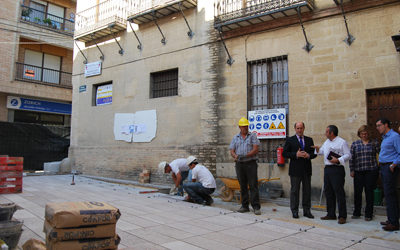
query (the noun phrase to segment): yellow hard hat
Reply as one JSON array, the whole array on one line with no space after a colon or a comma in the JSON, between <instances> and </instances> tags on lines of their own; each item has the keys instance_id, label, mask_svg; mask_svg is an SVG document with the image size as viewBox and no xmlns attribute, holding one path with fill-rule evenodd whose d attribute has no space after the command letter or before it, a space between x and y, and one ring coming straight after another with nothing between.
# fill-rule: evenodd
<instances>
[{"instance_id":1,"label":"yellow hard hat","mask_svg":"<svg viewBox=\"0 0 400 250\"><path fill-rule=\"evenodd\" d=\"M249 126L249 121L244 117L243 117L239 120L238 125L241 126Z\"/></svg>"}]
</instances>

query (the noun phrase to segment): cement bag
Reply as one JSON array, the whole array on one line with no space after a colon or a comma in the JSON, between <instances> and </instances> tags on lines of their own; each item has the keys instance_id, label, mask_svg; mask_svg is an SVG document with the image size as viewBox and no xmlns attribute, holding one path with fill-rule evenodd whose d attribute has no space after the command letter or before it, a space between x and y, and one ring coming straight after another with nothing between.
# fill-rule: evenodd
<instances>
[{"instance_id":1,"label":"cement bag","mask_svg":"<svg viewBox=\"0 0 400 250\"><path fill-rule=\"evenodd\" d=\"M63 202L59 203L50 203L46 204L45 213L45 218L53 228L66 228L84 226L94 225L109 224L115 224L121 215L118 209L106 203L98 202Z\"/></svg>"},{"instance_id":2,"label":"cement bag","mask_svg":"<svg viewBox=\"0 0 400 250\"><path fill-rule=\"evenodd\" d=\"M46 239L49 241L57 241L76 240L81 239L102 238L113 238L116 234L116 223L112 224L96 225L84 227L72 228L53 228L46 220L44 223L44 227L43 231L44 231L46 235Z\"/></svg>"},{"instance_id":3,"label":"cement bag","mask_svg":"<svg viewBox=\"0 0 400 250\"><path fill-rule=\"evenodd\" d=\"M116 236L112 238L92 239L87 239L68 241L46 241L46 245L48 250L61 250L84 249L96 250L111 249L117 249L120 241L120 239L118 235L116 235Z\"/></svg>"}]
</instances>

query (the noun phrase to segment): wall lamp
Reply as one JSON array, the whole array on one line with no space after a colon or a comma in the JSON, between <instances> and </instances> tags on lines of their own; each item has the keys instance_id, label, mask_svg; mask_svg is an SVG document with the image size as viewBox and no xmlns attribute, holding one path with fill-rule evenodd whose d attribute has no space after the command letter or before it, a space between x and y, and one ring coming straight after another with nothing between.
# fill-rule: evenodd
<instances>
[{"instance_id":1,"label":"wall lamp","mask_svg":"<svg viewBox=\"0 0 400 250\"><path fill-rule=\"evenodd\" d=\"M400 52L400 34L392 36L392 41L393 39L394 45L395 47L397 52Z\"/></svg>"}]
</instances>

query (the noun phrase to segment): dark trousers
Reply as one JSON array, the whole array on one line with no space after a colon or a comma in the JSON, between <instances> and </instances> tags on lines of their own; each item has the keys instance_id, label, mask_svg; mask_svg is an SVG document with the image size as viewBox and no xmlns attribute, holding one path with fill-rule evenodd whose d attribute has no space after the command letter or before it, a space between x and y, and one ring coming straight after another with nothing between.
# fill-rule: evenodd
<instances>
[{"instance_id":1,"label":"dark trousers","mask_svg":"<svg viewBox=\"0 0 400 250\"><path fill-rule=\"evenodd\" d=\"M345 171L343 165L335 165L331 166L326 164L324 171L324 185L325 193L327 204L327 215L331 217L336 217L336 200L338 204L339 214L339 218L347 218L347 214L345 194L344 188L345 178Z\"/></svg>"},{"instance_id":2,"label":"dark trousers","mask_svg":"<svg viewBox=\"0 0 400 250\"><path fill-rule=\"evenodd\" d=\"M397 226L399 225L399 210L397 194L396 189L397 181L397 177L399 173L399 167L395 167L393 173L391 172L389 168L390 164L380 164L381 168L381 174L383 183L384 191L384 195L386 203L387 216L388 220L392 225Z\"/></svg>"},{"instance_id":3,"label":"dark trousers","mask_svg":"<svg viewBox=\"0 0 400 250\"><path fill-rule=\"evenodd\" d=\"M308 211L310 211L311 205L311 175L304 175L302 176L290 176L291 185L290 198L290 207L292 212L298 212L299 205L299 201L300 183L302 186L302 202L303 212Z\"/></svg>"},{"instance_id":4,"label":"dark trousers","mask_svg":"<svg viewBox=\"0 0 400 250\"><path fill-rule=\"evenodd\" d=\"M370 171L354 171L354 207L353 216L361 216L362 200L362 194L364 189L366 201L365 214L365 218L373 218L373 211L374 189L376 188L376 184L379 174L378 170L374 170Z\"/></svg>"},{"instance_id":5,"label":"dark trousers","mask_svg":"<svg viewBox=\"0 0 400 250\"><path fill-rule=\"evenodd\" d=\"M242 201L242 207L249 208L249 199L248 186L250 189L250 202L254 210L255 209L260 209L259 193L258 186L258 181L257 170L258 166L256 160L245 162L236 162L235 168L238 180L240 185L240 189Z\"/></svg>"},{"instance_id":6,"label":"dark trousers","mask_svg":"<svg viewBox=\"0 0 400 250\"><path fill-rule=\"evenodd\" d=\"M188 193L189 197L195 202L199 204L203 204L201 203L206 202L212 201L212 199L211 194L216 190L213 188L207 188L203 186L200 182L188 182L184 184L183 185L184 190Z\"/></svg>"}]
</instances>

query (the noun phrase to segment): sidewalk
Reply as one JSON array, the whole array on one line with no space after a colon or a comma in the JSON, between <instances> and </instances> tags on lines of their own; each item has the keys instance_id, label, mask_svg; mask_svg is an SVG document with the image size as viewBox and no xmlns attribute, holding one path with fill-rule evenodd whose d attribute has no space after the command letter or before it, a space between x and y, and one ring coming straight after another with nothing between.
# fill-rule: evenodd
<instances>
[{"instance_id":1,"label":"sidewalk","mask_svg":"<svg viewBox=\"0 0 400 250\"><path fill-rule=\"evenodd\" d=\"M241 214L230 211L238 206L235 202L227 203L215 198L215 204L211 207L202 206L184 202L179 198L157 193L140 194L138 192L152 189L109 183L91 179L76 175L75 181L76 185L71 186L71 175L58 175L56 176L32 176L24 177L23 193L19 194L0 195L0 203L14 202L23 208L14 214L14 218L24 221L24 230L19 243L20 247L27 239L34 238L44 241L43 224L45 204L49 202L78 201L104 201L120 209L122 214L117 224L117 232L121 238L120 249L272 249L400 249L400 232L384 232L378 224L385 217L377 216L372 222L366 222L362 220L350 220L346 225L338 225L336 221L322 221L318 218L325 213L321 211L312 211L316 218L313 220L302 217L296 220L291 218L291 214L289 208L270 203L262 204L262 216L256 216L252 213Z\"/></svg>"}]
</instances>

